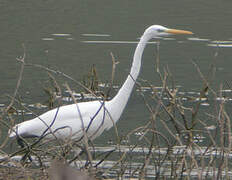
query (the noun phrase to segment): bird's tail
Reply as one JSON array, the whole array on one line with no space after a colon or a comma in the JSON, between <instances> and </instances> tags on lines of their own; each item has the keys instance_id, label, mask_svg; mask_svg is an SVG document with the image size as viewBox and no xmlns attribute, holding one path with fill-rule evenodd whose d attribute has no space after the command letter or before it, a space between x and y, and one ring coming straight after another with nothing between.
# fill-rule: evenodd
<instances>
[{"instance_id":1,"label":"bird's tail","mask_svg":"<svg viewBox=\"0 0 232 180\"><path fill-rule=\"evenodd\" d=\"M17 135L16 130L17 132L17 126L14 126L14 127L8 130L8 134L9 138L15 138Z\"/></svg>"}]
</instances>

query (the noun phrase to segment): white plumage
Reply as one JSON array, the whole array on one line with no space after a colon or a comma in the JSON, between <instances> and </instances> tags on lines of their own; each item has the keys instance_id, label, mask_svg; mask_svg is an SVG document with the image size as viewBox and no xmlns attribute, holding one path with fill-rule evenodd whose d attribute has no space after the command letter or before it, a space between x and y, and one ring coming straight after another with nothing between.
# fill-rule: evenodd
<instances>
[{"instance_id":1,"label":"white plumage","mask_svg":"<svg viewBox=\"0 0 232 180\"><path fill-rule=\"evenodd\" d=\"M150 39L162 36L166 36L172 34L192 34L192 32L188 31L169 29L159 25L153 25L146 29L139 42L135 51L132 65L130 73L127 78L123 85L113 99L109 101L98 101L82 102L80 103L62 106L49 111L31 120L26 121L19 124L15 126L9 130L9 137L17 137L17 136L26 138L29 137L37 137L44 136L51 139L57 138L60 139L65 139L69 138L77 140L82 138L84 133L83 130L85 129L88 138L93 139L100 135L103 131L109 129L117 122L121 115L127 103L134 86L136 80L139 74L141 66L141 62L143 51L147 43Z\"/></svg>"}]
</instances>

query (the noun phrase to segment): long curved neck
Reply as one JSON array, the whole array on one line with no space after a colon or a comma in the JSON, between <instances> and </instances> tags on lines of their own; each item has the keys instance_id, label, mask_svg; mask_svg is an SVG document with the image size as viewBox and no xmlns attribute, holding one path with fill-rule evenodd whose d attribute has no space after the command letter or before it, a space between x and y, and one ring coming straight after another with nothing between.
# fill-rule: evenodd
<instances>
[{"instance_id":1,"label":"long curved neck","mask_svg":"<svg viewBox=\"0 0 232 180\"><path fill-rule=\"evenodd\" d=\"M147 42L150 40L150 37L145 35L143 35L140 40L140 41L137 46L134 55L132 65L130 72L130 73L127 78L123 85L120 89L116 95L110 102L113 103L114 107L117 108L117 112L116 119L115 118L116 122L120 116L122 113L127 103L131 93L135 84L135 82L139 74L141 66L141 61L143 52ZM117 117L118 115L119 117Z\"/></svg>"}]
</instances>

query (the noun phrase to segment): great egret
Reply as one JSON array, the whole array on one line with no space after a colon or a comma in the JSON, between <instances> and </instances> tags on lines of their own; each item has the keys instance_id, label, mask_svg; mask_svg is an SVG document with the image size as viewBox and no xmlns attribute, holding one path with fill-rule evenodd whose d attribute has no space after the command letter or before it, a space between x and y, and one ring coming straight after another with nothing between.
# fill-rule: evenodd
<instances>
[{"instance_id":1,"label":"great egret","mask_svg":"<svg viewBox=\"0 0 232 180\"><path fill-rule=\"evenodd\" d=\"M167 36L173 34L194 34L189 31L171 29L158 25L152 25L146 29L139 42L137 46L135 51L131 68L130 73L127 78L123 85L113 99L108 101L98 101L84 102L62 106L49 111L31 120L26 121L19 124L13 127L9 132L9 137L21 137L25 138L30 137L43 137L51 139L63 139L63 140L68 138L80 140L83 136L85 131L88 138L93 139L100 135L103 131L109 129L117 122L121 115L127 103L134 86L137 78L139 74L141 66L141 60L144 49L147 43L150 39L160 37Z\"/></svg>"}]
</instances>

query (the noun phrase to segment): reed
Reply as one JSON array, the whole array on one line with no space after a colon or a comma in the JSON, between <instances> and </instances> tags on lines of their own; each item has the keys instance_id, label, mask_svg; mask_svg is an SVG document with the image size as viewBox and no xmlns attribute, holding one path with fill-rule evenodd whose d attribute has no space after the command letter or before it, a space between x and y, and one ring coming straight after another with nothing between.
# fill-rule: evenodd
<instances>
[{"instance_id":1,"label":"reed","mask_svg":"<svg viewBox=\"0 0 232 180\"><path fill-rule=\"evenodd\" d=\"M57 78L61 77L72 82L80 88L84 88L84 93L89 93L94 97L104 101L108 99L114 90L113 86L117 62L111 52L112 62L112 75L109 81L109 85L99 93L98 80L96 67L92 66L84 85L65 73L37 64L29 64L25 61L26 55L25 50L22 58L17 59L21 64L20 72L15 90L14 96L9 96L9 105L1 108L0 121L1 125L0 134L1 138L0 151L0 176L6 179L58 179L57 168L60 174L75 174L71 178L78 176L81 170L85 173L80 175L86 178L107 179L113 178L120 179L134 178L139 179L225 179L230 179L232 175L230 159L232 154L231 149L231 123L230 116L227 111L228 99L223 93L223 84L219 85L218 90L212 87L213 79L216 73L214 62L217 61L217 56L218 52L216 52L212 62L209 66L209 72L203 73L194 61L191 61L202 82L202 86L198 93L194 96L182 93L180 88L176 84L174 76L168 67L160 67L159 43L157 47L154 72L158 75L160 80L158 88L155 83L140 79L136 84L137 96L141 96L144 103L144 107L149 111L149 118L144 117L143 121L144 123L123 135L119 133L116 124L110 131L114 131L113 144L106 147L100 147L95 145L85 134L79 142L74 142L70 140L64 141L56 140L51 142L43 139L42 137L35 140L22 139L21 143L21 147L14 148L12 153L8 150L11 143L8 137L4 131L12 127L15 123L16 119L20 118L25 119L25 113L17 114L19 109L37 115L37 113L33 111L24 104L18 91L23 80L22 75L25 68L36 68L44 71L48 73L49 87L46 83L44 90L48 96L47 109L60 106L64 104L62 99L67 91L71 103L81 101L75 95L73 90L66 81L61 86ZM205 110L204 103L209 104L211 108ZM59 167L53 164L54 161L59 161Z\"/></svg>"}]
</instances>

